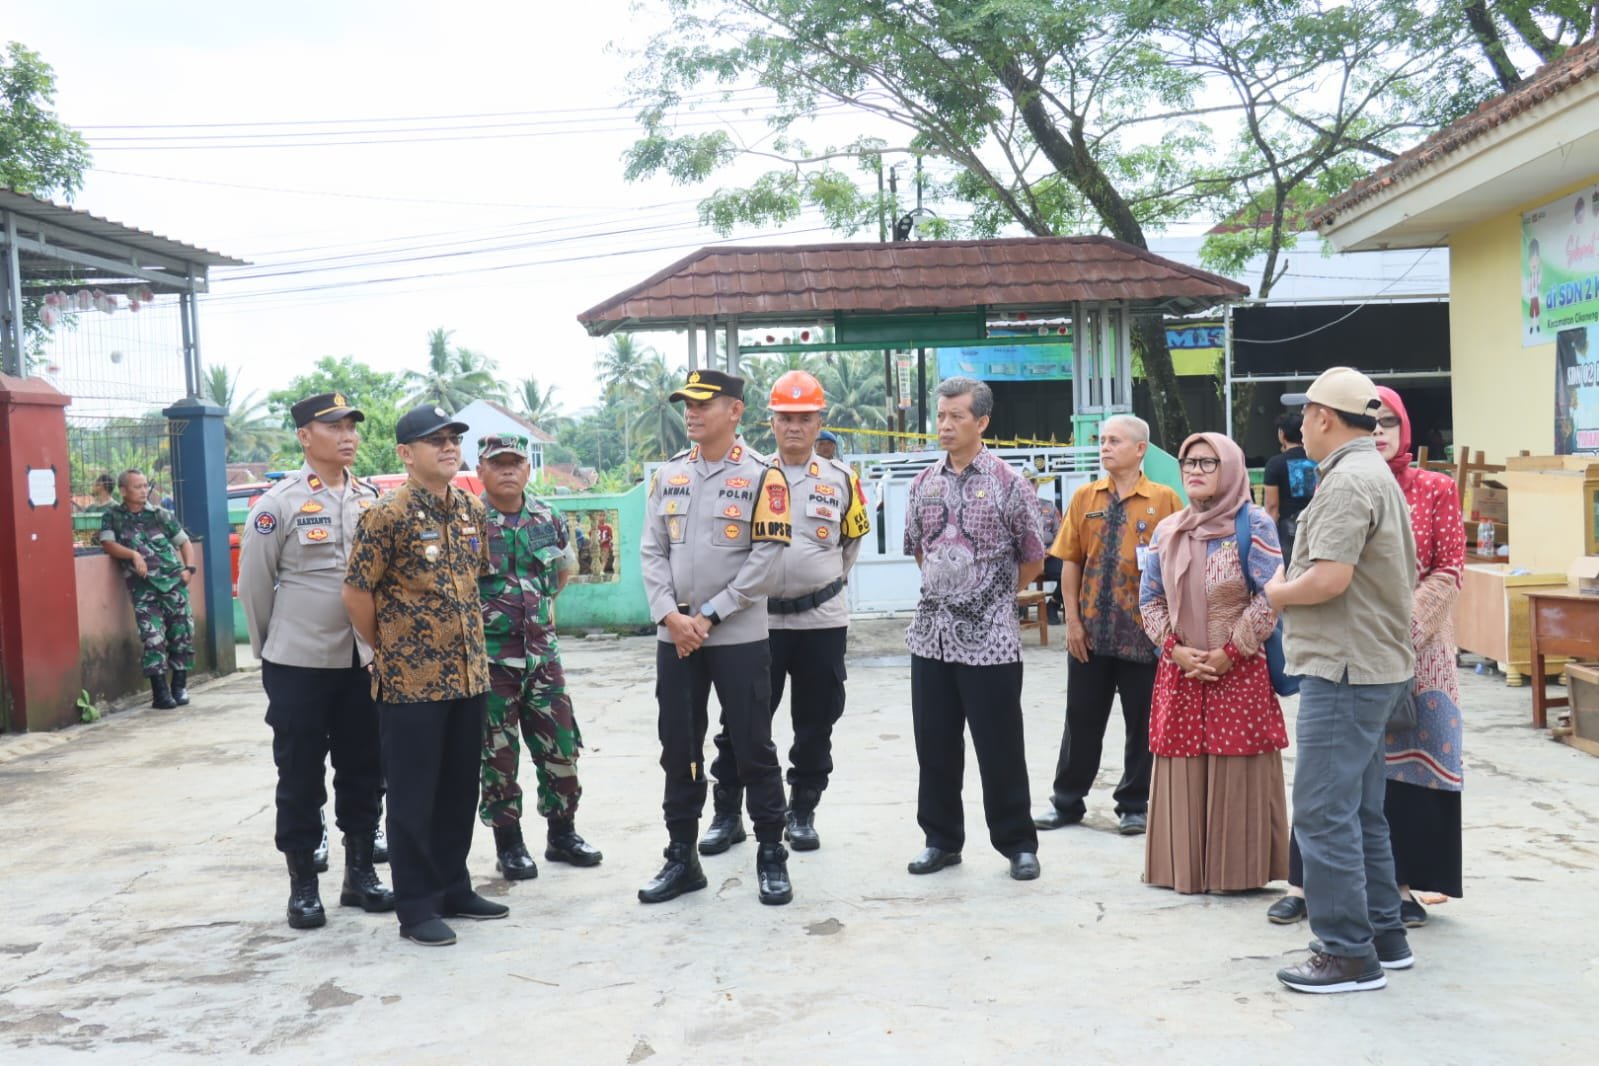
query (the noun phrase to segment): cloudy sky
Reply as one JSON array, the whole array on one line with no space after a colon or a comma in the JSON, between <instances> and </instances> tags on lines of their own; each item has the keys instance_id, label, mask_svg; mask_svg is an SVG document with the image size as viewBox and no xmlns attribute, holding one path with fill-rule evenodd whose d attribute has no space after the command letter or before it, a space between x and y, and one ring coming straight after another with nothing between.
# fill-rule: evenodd
<instances>
[{"instance_id":1,"label":"cloudy sky","mask_svg":"<svg viewBox=\"0 0 1599 1066\"><path fill-rule=\"evenodd\" d=\"M556 4L347 0L246 5L179 0L143 5L83 0L73 4L10 4L0 40L17 40L41 53L57 72L59 115L90 138L95 165L73 205L98 215L250 261L250 268L217 271L202 310L203 358L240 369L243 387L265 393L326 355L351 355L385 369L420 368L429 329L454 329L456 342L495 357L510 381L535 373L571 411L595 398L592 356L599 346L574 321L578 313L717 237L696 224L695 204L704 191L622 180L620 155L636 134L626 79L661 15L658 5L634 12L628 0ZM765 135L759 116L742 104L709 102L695 122L725 125L752 143ZM788 227L793 241L824 239L813 220ZM671 357L682 359L682 342L662 337Z\"/></svg>"}]
</instances>

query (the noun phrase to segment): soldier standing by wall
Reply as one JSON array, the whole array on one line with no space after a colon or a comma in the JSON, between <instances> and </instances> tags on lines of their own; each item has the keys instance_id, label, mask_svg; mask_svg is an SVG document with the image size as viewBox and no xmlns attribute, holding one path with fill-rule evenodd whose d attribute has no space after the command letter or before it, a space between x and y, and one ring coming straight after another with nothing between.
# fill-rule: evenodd
<instances>
[{"instance_id":1,"label":"soldier standing by wall","mask_svg":"<svg viewBox=\"0 0 1599 1066\"><path fill-rule=\"evenodd\" d=\"M770 655L766 606L767 581L790 537L788 488L781 474L745 446L735 433L743 410L744 379L712 370L694 371L671 399L685 401L685 425L693 446L659 468L648 492L640 555L645 594L658 625L657 664L661 764L666 776L663 810L670 840L661 872L638 893L642 903L662 902L707 886L694 846L707 789L702 761L710 688L715 687L739 779L745 787L759 847L757 857L759 897L764 904L786 904L792 897L783 844L784 810L781 773L770 734Z\"/></svg>"},{"instance_id":2,"label":"soldier standing by wall","mask_svg":"<svg viewBox=\"0 0 1599 1066\"><path fill-rule=\"evenodd\" d=\"M859 481L843 461L821 458L815 450L826 402L821 382L803 370L785 372L773 385L769 401L772 427L793 507L793 538L789 548L780 553L771 579L768 606L771 658L771 708L774 715L790 678L793 738L787 775L790 791L785 835L795 850L815 850L821 842L814 826L815 810L832 774L831 735L845 705L845 657L849 617L845 583L870 525ZM725 728L715 738L717 757L712 766L716 815L699 848L702 854L717 854L745 837L735 759Z\"/></svg>"},{"instance_id":3,"label":"soldier standing by wall","mask_svg":"<svg viewBox=\"0 0 1599 1066\"><path fill-rule=\"evenodd\" d=\"M150 681L153 708L169 709L188 704L187 675L193 664L193 620L186 588L196 571L189 537L170 510L149 503L150 486L144 474L135 468L124 471L117 480L122 502L103 512L99 542L107 555L121 562L143 648L140 670Z\"/></svg>"},{"instance_id":4,"label":"soldier standing by wall","mask_svg":"<svg viewBox=\"0 0 1599 1066\"><path fill-rule=\"evenodd\" d=\"M357 531L343 590L344 605L357 632L373 647L383 764L388 781L388 832L391 869L401 936L427 946L452 945L457 937L443 918L493 919L506 917L509 909L474 893L466 865L475 820L488 675L478 578L490 571L482 502L450 483L460 466L462 434L469 428L435 405L423 404L407 412L396 424L396 453L407 469L408 481L365 512Z\"/></svg>"},{"instance_id":5,"label":"soldier standing by wall","mask_svg":"<svg viewBox=\"0 0 1599 1066\"><path fill-rule=\"evenodd\" d=\"M269 701L266 720L273 731L273 755L277 771L275 844L285 856L292 880L287 923L297 929L321 927L327 919L318 892L316 849L323 832L318 813L325 802L326 761L331 753L335 773L335 820L344 833L345 871L339 904L377 913L394 910L394 894L381 884L373 867L375 838L381 811L382 781L377 714L371 693L371 649L354 631L341 599L346 564L360 516L378 501L379 492L351 474L364 415L336 392L306 397L290 409L305 459L303 468L279 480L256 501L247 520L240 551L238 593Z\"/></svg>"},{"instance_id":6,"label":"soldier standing by wall","mask_svg":"<svg viewBox=\"0 0 1599 1066\"><path fill-rule=\"evenodd\" d=\"M479 579L490 679L482 769L481 819L494 833L499 869L507 880L533 879L539 873L521 835L522 791L517 779L521 736L528 741L538 780L538 811L547 821L546 859L585 867L599 864L603 855L575 832L574 819L582 792L575 765L582 742L566 687L555 629L555 599L577 566L562 517L526 491L530 475L529 440L526 436L496 435L479 438L477 475L485 487L486 534L493 573Z\"/></svg>"}]
</instances>

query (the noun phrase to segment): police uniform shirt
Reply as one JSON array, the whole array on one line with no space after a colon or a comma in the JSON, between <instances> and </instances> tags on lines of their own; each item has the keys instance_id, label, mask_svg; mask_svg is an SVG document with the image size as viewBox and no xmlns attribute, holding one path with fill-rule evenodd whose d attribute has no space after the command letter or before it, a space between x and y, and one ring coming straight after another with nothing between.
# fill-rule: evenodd
<instances>
[{"instance_id":1,"label":"police uniform shirt","mask_svg":"<svg viewBox=\"0 0 1599 1066\"><path fill-rule=\"evenodd\" d=\"M697 446L675 456L658 470L650 485L640 551L642 576L652 616L659 623L658 640L671 641L662 620L684 603L692 615L708 604L721 620L705 639L708 645L729 645L764 640L768 634L766 599L772 569L789 542L791 510L787 483L780 472L737 438L724 458L714 463L705 459Z\"/></svg>"},{"instance_id":2,"label":"police uniform shirt","mask_svg":"<svg viewBox=\"0 0 1599 1066\"><path fill-rule=\"evenodd\" d=\"M771 598L791 599L813 593L848 575L860 551L863 536L869 531L869 521L858 479L848 465L835 459L825 459L813 454L807 462L794 466L782 465L793 509L791 544L779 556L770 585ZM774 629L814 629L846 627L849 623L848 594L843 588L826 601L810 609L792 613L769 612L769 626Z\"/></svg>"},{"instance_id":3,"label":"police uniform shirt","mask_svg":"<svg viewBox=\"0 0 1599 1066\"><path fill-rule=\"evenodd\" d=\"M238 588L253 651L258 658L280 665L334 669L351 667L357 649L363 666L371 661L372 651L354 632L341 598L348 557L362 513L378 501L378 489L348 474L343 491L324 482L308 464L272 485L253 505L241 536Z\"/></svg>"}]
</instances>

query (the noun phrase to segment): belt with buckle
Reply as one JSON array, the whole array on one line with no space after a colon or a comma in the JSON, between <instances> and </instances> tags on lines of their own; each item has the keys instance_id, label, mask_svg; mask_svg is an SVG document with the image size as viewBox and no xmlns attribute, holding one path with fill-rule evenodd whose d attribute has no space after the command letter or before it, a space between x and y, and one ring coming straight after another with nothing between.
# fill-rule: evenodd
<instances>
[{"instance_id":1,"label":"belt with buckle","mask_svg":"<svg viewBox=\"0 0 1599 1066\"><path fill-rule=\"evenodd\" d=\"M844 588L846 578L840 577L827 585L811 593L797 597L784 599L768 599L768 608L771 613L784 614L799 613L813 609L835 597Z\"/></svg>"}]
</instances>

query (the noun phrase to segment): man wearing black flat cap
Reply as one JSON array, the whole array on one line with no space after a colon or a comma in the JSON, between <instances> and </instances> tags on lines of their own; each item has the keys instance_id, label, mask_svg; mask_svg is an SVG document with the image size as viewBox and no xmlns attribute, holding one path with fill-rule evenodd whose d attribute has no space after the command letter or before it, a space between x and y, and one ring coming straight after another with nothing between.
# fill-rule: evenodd
<instances>
[{"instance_id":1,"label":"man wearing black flat cap","mask_svg":"<svg viewBox=\"0 0 1599 1066\"><path fill-rule=\"evenodd\" d=\"M345 874L339 903L372 912L393 910L395 896L379 882L373 863L382 792L378 723L367 670L372 650L353 630L341 596L347 558L361 515L378 501L377 489L351 475L364 415L336 392L302 399L291 408L305 463L264 492L252 508L241 538L238 594L269 702L266 720L273 731L273 754L278 773L275 843L286 858L292 880L287 923L296 929L318 928L326 921L317 886L319 840L326 839L318 814L326 800L324 781L329 755L335 768L335 820L344 834Z\"/></svg>"},{"instance_id":2,"label":"man wearing black flat cap","mask_svg":"<svg viewBox=\"0 0 1599 1066\"><path fill-rule=\"evenodd\" d=\"M408 481L365 512L357 531L343 590L344 603L356 631L373 647L384 768L389 784L387 821L391 870L402 937L430 947L453 944L456 936L444 918L489 919L506 917L509 909L474 893L466 865L476 816L479 766L489 673L477 578L491 572L483 503L450 483L460 466L462 436L469 428L436 405L422 404L403 415L396 426L396 452L408 472Z\"/></svg>"}]
</instances>

